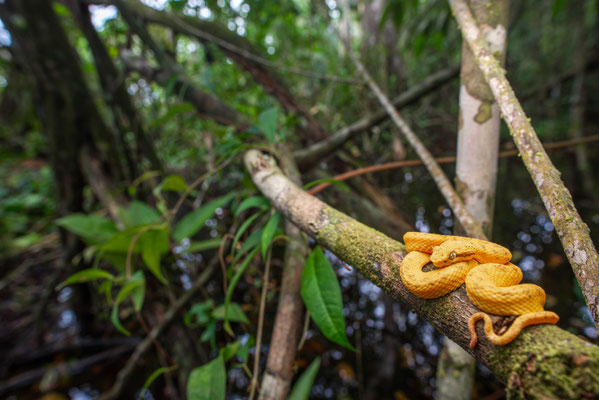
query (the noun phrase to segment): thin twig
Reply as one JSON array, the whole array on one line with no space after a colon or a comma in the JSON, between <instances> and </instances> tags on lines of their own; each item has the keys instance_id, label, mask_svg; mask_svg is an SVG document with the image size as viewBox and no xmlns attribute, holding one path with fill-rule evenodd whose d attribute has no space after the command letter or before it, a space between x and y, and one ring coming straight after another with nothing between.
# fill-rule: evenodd
<instances>
[{"instance_id":1,"label":"thin twig","mask_svg":"<svg viewBox=\"0 0 599 400\"><path fill-rule=\"evenodd\" d=\"M342 181L365 174L404 167L424 165L423 160L404 160L375 165L370 166L353 170L334 176L333 180ZM573 139L543 144L544 148L550 150L574 146L583 143L587 143L599 141L599 134L596 134L577 139ZM324 182L312 188L306 192L312 195L316 195L333 184L332 182ZM456 161L456 156L439 157L434 159L438 164L451 163ZM505 158L517 156L519 154L518 150L501 151L498 155L498 158Z\"/></svg>"},{"instance_id":2,"label":"thin twig","mask_svg":"<svg viewBox=\"0 0 599 400\"><path fill-rule=\"evenodd\" d=\"M261 350L261 345L263 329L264 315L266 301L266 297L268 289L269 275L272 251L272 243L268 250L263 277L263 284L260 303L258 327L256 337L256 346L253 371L250 387L250 393L249 400L253 400L258 385L259 365Z\"/></svg>"},{"instance_id":3,"label":"thin twig","mask_svg":"<svg viewBox=\"0 0 599 400\"><path fill-rule=\"evenodd\" d=\"M351 38L348 32L346 36L348 40L342 40L346 48L347 53L355 65L359 73L361 74L376 97L393 121L424 163L445 199L463 227L469 236L480 239L485 239L486 237L479 223L470 213L465 206L463 202L444 172L436 162L430 152L395 108L389 99L383 92L365 68L361 61L355 55L351 46ZM346 10L343 17L348 18L349 12L346 3ZM344 35L340 32L339 36L343 39ZM349 31L349 23L346 24Z\"/></svg>"}]
</instances>

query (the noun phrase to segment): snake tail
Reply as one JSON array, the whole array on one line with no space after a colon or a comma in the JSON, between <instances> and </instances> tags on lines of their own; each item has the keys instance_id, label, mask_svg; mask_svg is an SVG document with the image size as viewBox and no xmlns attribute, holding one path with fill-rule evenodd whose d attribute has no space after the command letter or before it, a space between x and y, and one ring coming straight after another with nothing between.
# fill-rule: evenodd
<instances>
[{"instance_id":1,"label":"snake tail","mask_svg":"<svg viewBox=\"0 0 599 400\"><path fill-rule=\"evenodd\" d=\"M468 326L471 338L469 347L472 349L477 345L478 339L475 326L480 319L484 319L484 330L485 334L490 341L496 345L505 345L510 343L520 334L521 330L530 325L541 324L556 324L559 319L558 315L549 311L540 311L525 314L517 317L507 331L501 335L497 335L493 329L493 323L489 315L482 312L478 312L472 315L468 322Z\"/></svg>"}]
</instances>

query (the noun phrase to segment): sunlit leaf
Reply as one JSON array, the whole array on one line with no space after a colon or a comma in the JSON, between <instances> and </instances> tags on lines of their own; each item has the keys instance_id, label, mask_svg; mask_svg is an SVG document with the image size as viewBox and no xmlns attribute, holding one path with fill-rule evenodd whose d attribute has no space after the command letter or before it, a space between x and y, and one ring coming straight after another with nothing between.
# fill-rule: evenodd
<instances>
[{"instance_id":1,"label":"sunlit leaf","mask_svg":"<svg viewBox=\"0 0 599 400\"><path fill-rule=\"evenodd\" d=\"M333 270L331 265L324 255L322 248L318 245L312 252L308 258L302 274L301 295L308 310L312 318L325 336L330 340L354 351L354 349L349 342L345 332L345 319L343 315L343 308L341 292L337 278Z\"/></svg>"}]
</instances>

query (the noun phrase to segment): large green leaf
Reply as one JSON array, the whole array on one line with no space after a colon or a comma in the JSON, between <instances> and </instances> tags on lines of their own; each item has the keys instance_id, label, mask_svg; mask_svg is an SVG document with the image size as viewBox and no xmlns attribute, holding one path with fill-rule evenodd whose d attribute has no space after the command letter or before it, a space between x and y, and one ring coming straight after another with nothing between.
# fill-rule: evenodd
<instances>
[{"instance_id":1,"label":"large green leaf","mask_svg":"<svg viewBox=\"0 0 599 400\"><path fill-rule=\"evenodd\" d=\"M262 256L264 260L266 257L266 253L271 242L277 231L280 222L282 218L282 214L280 212L276 212L268 221L265 226L262 233L261 241Z\"/></svg>"},{"instance_id":2,"label":"large green leaf","mask_svg":"<svg viewBox=\"0 0 599 400\"><path fill-rule=\"evenodd\" d=\"M313 383L319 369L321 360L318 356L308 367L300 377L295 384L292 389L287 399L290 400L308 400Z\"/></svg>"},{"instance_id":3,"label":"large green leaf","mask_svg":"<svg viewBox=\"0 0 599 400\"><path fill-rule=\"evenodd\" d=\"M330 340L354 351L354 349L349 342L345 332L345 320L343 314L343 308L341 292L337 278L333 270L331 265L324 255L322 248L318 246L312 252L308 258L302 274L301 295L307 308L315 322L325 336Z\"/></svg>"},{"instance_id":4,"label":"large green leaf","mask_svg":"<svg viewBox=\"0 0 599 400\"><path fill-rule=\"evenodd\" d=\"M198 209L186 215L175 227L172 235L175 241L179 242L185 238L192 236L203 227L206 221L213 216L217 209L225 206L233 197L235 193L231 193L211 201L205 204Z\"/></svg>"},{"instance_id":5,"label":"large green leaf","mask_svg":"<svg viewBox=\"0 0 599 400\"><path fill-rule=\"evenodd\" d=\"M79 236L87 243L91 245L104 243L113 237L113 236L119 232L113 222L104 217L96 215L73 214L56 220L56 224Z\"/></svg>"},{"instance_id":6,"label":"large green leaf","mask_svg":"<svg viewBox=\"0 0 599 400\"><path fill-rule=\"evenodd\" d=\"M200 367L193 369L190 374L187 385L187 400L218 400L225 399L226 383L226 373L223 356L220 353L219 356L210 362Z\"/></svg>"},{"instance_id":7,"label":"large green leaf","mask_svg":"<svg viewBox=\"0 0 599 400\"><path fill-rule=\"evenodd\" d=\"M277 107L272 107L262 112L259 116L258 126L263 134L267 138L269 142L274 143L277 129L279 112Z\"/></svg>"}]
</instances>

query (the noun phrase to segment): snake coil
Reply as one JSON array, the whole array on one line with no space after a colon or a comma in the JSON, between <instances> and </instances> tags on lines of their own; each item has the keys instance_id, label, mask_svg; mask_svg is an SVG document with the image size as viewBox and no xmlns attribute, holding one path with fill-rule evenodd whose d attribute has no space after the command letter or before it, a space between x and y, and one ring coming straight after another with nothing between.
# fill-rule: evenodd
<instances>
[{"instance_id":1,"label":"snake coil","mask_svg":"<svg viewBox=\"0 0 599 400\"><path fill-rule=\"evenodd\" d=\"M413 232L409 232L404 235L404 242L408 253L404 259L400 268L400 276L405 286L416 296L427 299L438 298L458 288L461 284L465 282L467 294L471 302L484 312L477 312L469 318L468 325L471 337L470 348L474 348L478 341L475 326L477 321L484 318L484 330L488 340L497 345L504 345L513 341L526 326L537 324L556 324L559 318L555 313L544 310L546 295L541 287L531 284L519 284L522 279L522 270L509 262L512 256L509 250L497 244L491 242L463 237ZM486 312L501 316L518 315L507 331L499 336L494 332L491 318ZM437 269L427 272L422 270L431 261Z\"/></svg>"}]
</instances>

